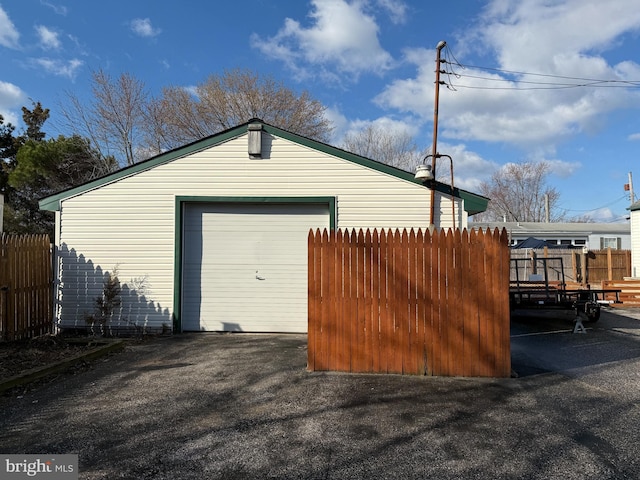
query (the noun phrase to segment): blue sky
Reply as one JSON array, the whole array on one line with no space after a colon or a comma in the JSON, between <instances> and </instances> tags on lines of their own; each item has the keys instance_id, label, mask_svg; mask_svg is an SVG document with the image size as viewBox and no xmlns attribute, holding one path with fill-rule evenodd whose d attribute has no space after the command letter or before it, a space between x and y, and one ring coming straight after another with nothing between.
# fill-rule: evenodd
<instances>
[{"instance_id":1,"label":"blue sky","mask_svg":"<svg viewBox=\"0 0 640 480\"><path fill-rule=\"evenodd\" d=\"M66 133L58 111L71 91L81 99L90 97L91 72L101 68L114 77L127 72L144 82L151 94L158 94L163 86L194 86L214 74L238 67L273 76L296 91L306 90L328 107L327 113L336 126L332 143L338 145L345 133L373 123L411 133L420 148L431 146L433 128L435 47L441 39L448 43L442 55L465 66L447 66L455 75L442 76L452 88L440 87L438 152L454 157L455 185L476 192L478 184L509 162L546 160L552 165L551 184L561 192L560 205L569 217L587 215L602 222L625 221L630 199L623 186L636 165L640 143L640 11L637 0L452 0L441 2L417 0L246 0L242 2L115 0L94 3L83 0L0 0L0 115L20 127L20 108L34 100L51 109L51 119L44 127L49 136ZM640 193L640 176L635 189Z\"/></svg>"}]
</instances>

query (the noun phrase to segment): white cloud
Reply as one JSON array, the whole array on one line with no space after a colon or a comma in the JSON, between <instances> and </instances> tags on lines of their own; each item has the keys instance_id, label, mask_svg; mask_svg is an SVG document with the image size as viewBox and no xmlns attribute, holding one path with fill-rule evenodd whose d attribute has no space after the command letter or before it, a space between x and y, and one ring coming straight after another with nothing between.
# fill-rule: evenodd
<instances>
[{"instance_id":1,"label":"white cloud","mask_svg":"<svg viewBox=\"0 0 640 480\"><path fill-rule=\"evenodd\" d=\"M43 68L46 72L57 76L66 77L72 80L74 80L77 75L77 70L85 63L78 59L72 59L68 61L64 61L56 59L44 58L31 59L31 63L36 67Z\"/></svg>"},{"instance_id":2,"label":"white cloud","mask_svg":"<svg viewBox=\"0 0 640 480\"><path fill-rule=\"evenodd\" d=\"M616 63L609 62L601 53L608 48L618 48L627 33L640 32L640 11L635 0L612 0L605 9L597 0L568 0L561 2L541 2L537 0L495 0L489 3L477 27L461 40L461 51L481 50L482 55L495 57L501 71L446 65L447 70L462 74L460 78L445 75L441 79L455 86L455 92L441 86L439 111L440 130L445 137L468 141L473 140L508 143L530 148L544 145L548 148L580 132L595 133L601 128L607 112L640 104L640 93L637 89L588 87L560 88L572 83L583 84L589 81L564 78L585 79L637 80L640 75L640 65L629 59ZM428 120L433 113L434 85L433 63L436 55L434 50L416 49L405 51L405 61L416 66L416 76L391 82L375 100L380 106L414 114ZM515 72L543 73L548 76L527 75Z\"/></svg>"},{"instance_id":3,"label":"white cloud","mask_svg":"<svg viewBox=\"0 0 640 480\"><path fill-rule=\"evenodd\" d=\"M415 122L408 120L400 120L388 117L380 117L373 120L368 120L356 119L349 122L348 127L343 134L355 134L370 126L376 127L390 133L403 134L407 134L412 137L413 137L419 133L419 127Z\"/></svg>"},{"instance_id":4,"label":"white cloud","mask_svg":"<svg viewBox=\"0 0 640 480\"><path fill-rule=\"evenodd\" d=\"M198 88L198 86L192 85L188 86L184 86L183 89L195 98L199 99L200 98Z\"/></svg>"},{"instance_id":5,"label":"white cloud","mask_svg":"<svg viewBox=\"0 0 640 480\"><path fill-rule=\"evenodd\" d=\"M363 72L372 72L381 73L391 68L393 61L390 54L381 47L378 37L379 27L374 17L364 11L367 2L358 1L350 3L344 0L312 0L312 9L309 15L312 24L308 27L303 26L296 20L287 17L283 26L276 35L265 40L253 35L251 39L253 46L269 57L282 61L300 77L307 77L321 69L320 75L337 79L336 73L357 75ZM381 2L392 6L400 2Z\"/></svg>"},{"instance_id":6,"label":"white cloud","mask_svg":"<svg viewBox=\"0 0 640 480\"><path fill-rule=\"evenodd\" d=\"M15 126L18 122L20 117L18 115L15 110L22 106L27 97L27 95L17 86L11 83L0 81L0 113L3 117L5 123L11 123Z\"/></svg>"},{"instance_id":7,"label":"white cloud","mask_svg":"<svg viewBox=\"0 0 640 480\"><path fill-rule=\"evenodd\" d=\"M640 133L635 133L628 136L628 140L633 141L640 141Z\"/></svg>"},{"instance_id":8,"label":"white cloud","mask_svg":"<svg viewBox=\"0 0 640 480\"><path fill-rule=\"evenodd\" d=\"M391 21L395 24L402 24L406 22L407 18L407 6L405 2L400 0L376 0L376 2L380 7L388 12L390 16Z\"/></svg>"},{"instance_id":9,"label":"white cloud","mask_svg":"<svg viewBox=\"0 0 640 480\"><path fill-rule=\"evenodd\" d=\"M88 48L81 44L81 43L77 37L73 35L67 33L67 37L73 44L75 48L74 50L78 55L87 56L89 55Z\"/></svg>"},{"instance_id":10,"label":"white cloud","mask_svg":"<svg viewBox=\"0 0 640 480\"><path fill-rule=\"evenodd\" d=\"M635 0L609 0L604 8L600 0L565 0L561 2L541 2L537 0L508 1L494 0L488 6L476 33L488 46L496 51L501 64L506 68L517 70L525 69L539 71L552 69L573 71L572 67L568 66L559 58L566 52L582 53L584 62L589 63L598 53L611 48L623 33L637 31L640 25L640 10Z\"/></svg>"},{"instance_id":11,"label":"white cloud","mask_svg":"<svg viewBox=\"0 0 640 480\"><path fill-rule=\"evenodd\" d=\"M155 37L161 33L161 29L153 27L150 18L145 18L143 19L139 18L131 21L130 26L131 30L137 35L143 37Z\"/></svg>"},{"instance_id":12,"label":"white cloud","mask_svg":"<svg viewBox=\"0 0 640 480\"><path fill-rule=\"evenodd\" d=\"M554 159L549 160L545 160L549 167L550 173L560 178L569 178L575 174L582 166L579 162L571 162L562 160Z\"/></svg>"},{"instance_id":13,"label":"white cloud","mask_svg":"<svg viewBox=\"0 0 640 480\"><path fill-rule=\"evenodd\" d=\"M453 162L454 176L454 185L459 188L472 191L478 191L481 182L490 180L492 174L500 168L498 164L490 160L484 158L476 152L468 150L466 145L462 144L451 144L442 142L438 144L438 152L451 156L452 162L445 158L440 160L436 167L438 178L450 184L450 171L451 165Z\"/></svg>"},{"instance_id":14,"label":"white cloud","mask_svg":"<svg viewBox=\"0 0 640 480\"><path fill-rule=\"evenodd\" d=\"M58 33L52 30L45 26L41 25L37 25L35 28L37 34L39 38L41 48L45 50L56 50L61 47L61 43L59 39Z\"/></svg>"},{"instance_id":15,"label":"white cloud","mask_svg":"<svg viewBox=\"0 0 640 480\"><path fill-rule=\"evenodd\" d=\"M334 128L332 133L332 137L330 143L334 145L339 145L342 141L344 137L345 133L349 127L349 122L345 115L341 113L338 107L334 106L326 109L324 113L325 117L330 121Z\"/></svg>"},{"instance_id":16,"label":"white cloud","mask_svg":"<svg viewBox=\"0 0 640 480\"><path fill-rule=\"evenodd\" d=\"M14 49L18 48L19 33L10 19L6 12L5 12L0 5L0 45L5 47Z\"/></svg>"},{"instance_id":17,"label":"white cloud","mask_svg":"<svg viewBox=\"0 0 640 480\"><path fill-rule=\"evenodd\" d=\"M591 211L587 212L584 216L595 222L608 223L622 220L619 215L614 214L610 208L601 208Z\"/></svg>"},{"instance_id":18,"label":"white cloud","mask_svg":"<svg viewBox=\"0 0 640 480\"><path fill-rule=\"evenodd\" d=\"M62 5L58 5L48 2L41 0L41 4L50 8L57 14L59 15L66 16L68 12L68 8L67 7Z\"/></svg>"},{"instance_id":19,"label":"white cloud","mask_svg":"<svg viewBox=\"0 0 640 480\"><path fill-rule=\"evenodd\" d=\"M416 65L418 71L416 78L400 79L392 81L381 94L377 96L374 100L379 106L394 108L402 111L415 113L422 116L429 110L433 111L433 64L435 56L435 51L423 49L415 49L405 51L405 62Z\"/></svg>"}]
</instances>

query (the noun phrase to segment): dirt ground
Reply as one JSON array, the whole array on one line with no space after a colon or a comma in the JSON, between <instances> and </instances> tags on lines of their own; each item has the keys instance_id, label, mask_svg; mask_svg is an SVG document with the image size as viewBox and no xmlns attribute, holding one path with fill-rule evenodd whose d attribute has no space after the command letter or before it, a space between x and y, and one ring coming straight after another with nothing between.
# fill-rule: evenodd
<instances>
[{"instance_id":1,"label":"dirt ground","mask_svg":"<svg viewBox=\"0 0 640 480\"><path fill-rule=\"evenodd\" d=\"M45 335L31 339L9 342L0 342L0 381L39 367L44 367L86 351L93 347L88 343L78 343L70 342L63 337L52 335Z\"/></svg>"}]
</instances>

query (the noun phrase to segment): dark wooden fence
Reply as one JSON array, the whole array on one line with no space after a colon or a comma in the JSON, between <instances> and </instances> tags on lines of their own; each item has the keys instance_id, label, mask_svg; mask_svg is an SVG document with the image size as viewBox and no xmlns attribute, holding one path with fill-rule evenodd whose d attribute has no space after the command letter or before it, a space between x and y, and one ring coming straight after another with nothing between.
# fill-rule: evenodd
<instances>
[{"instance_id":1,"label":"dark wooden fence","mask_svg":"<svg viewBox=\"0 0 640 480\"><path fill-rule=\"evenodd\" d=\"M30 235L18 236L2 234L0 238L0 340L16 340L40 335L52 332L52 259L50 241L47 235Z\"/></svg>"},{"instance_id":2,"label":"dark wooden fence","mask_svg":"<svg viewBox=\"0 0 640 480\"><path fill-rule=\"evenodd\" d=\"M586 252L586 274L587 283L593 284L604 281L621 280L627 277L631 276L631 250L613 250L609 248L604 250L597 250Z\"/></svg>"},{"instance_id":3,"label":"dark wooden fence","mask_svg":"<svg viewBox=\"0 0 640 480\"><path fill-rule=\"evenodd\" d=\"M545 249L511 249L511 258L528 258L559 257L563 259L564 272L565 280L569 283L575 283L584 286L588 284L595 286L606 280L621 280L631 275L631 250L615 250L609 249L584 252L580 249Z\"/></svg>"},{"instance_id":4,"label":"dark wooden fence","mask_svg":"<svg viewBox=\"0 0 640 480\"><path fill-rule=\"evenodd\" d=\"M336 371L458 376L510 377L509 250L507 232L491 231L423 231L309 232L308 263L309 283L308 368L313 371L329 370Z\"/></svg>"}]
</instances>

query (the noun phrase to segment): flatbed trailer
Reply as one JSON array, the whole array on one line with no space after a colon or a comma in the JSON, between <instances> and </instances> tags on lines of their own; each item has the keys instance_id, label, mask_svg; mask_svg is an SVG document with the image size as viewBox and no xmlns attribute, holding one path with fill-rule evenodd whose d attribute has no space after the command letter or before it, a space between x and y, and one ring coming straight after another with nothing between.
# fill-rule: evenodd
<instances>
[{"instance_id":1,"label":"flatbed trailer","mask_svg":"<svg viewBox=\"0 0 640 480\"><path fill-rule=\"evenodd\" d=\"M544 257L542 258L511 258L510 305L512 313L521 310L571 311L576 314L576 319L596 322L600 317L601 304L619 303L620 289L567 288L562 257Z\"/></svg>"}]
</instances>

